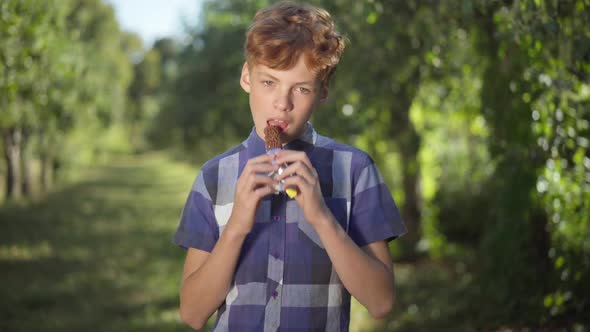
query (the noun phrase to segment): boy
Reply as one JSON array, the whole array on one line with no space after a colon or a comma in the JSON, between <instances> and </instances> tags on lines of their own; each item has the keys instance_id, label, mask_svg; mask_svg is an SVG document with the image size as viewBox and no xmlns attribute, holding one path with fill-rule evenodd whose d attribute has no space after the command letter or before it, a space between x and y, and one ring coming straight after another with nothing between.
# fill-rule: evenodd
<instances>
[{"instance_id":1,"label":"boy","mask_svg":"<svg viewBox=\"0 0 590 332\"><path fill-rule=\"evenodd\" d=\"M281 2L258 12L246 34L245 57L239 84L248 94L255 128L243 143L205 163L198 175L187 200L174 240L177 245L188 248L180 292L180 313L182 320L195 329L201 329L212 314L218 310L214 331L274 331L294 329L310 331L348 331L350 316L350 295L354 296L376 318L382 318L390 312L394 302L393 270L387 242L403 234L405 229L390 193L372 160L364 152L317 134L308 121L316 106L327 97L328 83L344 49L343 41L326 11L312 6ZM264 129L268 126L279 126L284 149L273 155L265 154ZM284 181L285 187L298 190L293 200L284 194L274 194L277 181ZM277 180L266 175L284 164L289 165Z\"/></svg>"}]
</instances>

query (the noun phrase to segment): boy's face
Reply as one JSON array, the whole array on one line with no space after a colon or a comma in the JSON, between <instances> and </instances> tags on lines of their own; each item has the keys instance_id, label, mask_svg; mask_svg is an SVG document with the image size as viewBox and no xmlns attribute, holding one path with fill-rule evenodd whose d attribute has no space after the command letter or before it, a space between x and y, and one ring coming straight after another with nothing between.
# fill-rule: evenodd
<instances>
[{"instance_id":1,"label":"boy's face","mask_svg":"<svg viewBox=\"0 0 590 332\"><path fill-rule=\"evenodd\" d=\"M240 81L241 86L249 95L249 102L257 134L264 140L264 128L269 125L274 125L282 128L281 141L285 144L302 135L306 124L318 103L327 97L327 89L316 78L316 74L308 69L302 57L300 57L298 62L293 68L286 70L273 69L261 64L252 65L244 64Z\"/></svg>"}]
</instances>

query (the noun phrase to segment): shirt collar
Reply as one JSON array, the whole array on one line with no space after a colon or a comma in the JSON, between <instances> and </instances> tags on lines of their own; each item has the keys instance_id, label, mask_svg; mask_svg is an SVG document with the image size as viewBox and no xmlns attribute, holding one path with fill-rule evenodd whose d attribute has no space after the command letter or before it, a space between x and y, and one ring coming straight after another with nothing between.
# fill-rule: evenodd
<instances>
[{"instance_id":1,"label":"shirt collar","mask_svg":"<svg viewBox=\"0 0 590 332\"><path fill-rule=\"evenodd\" d=\"M310 122L307 122L305 129L302 135L298 138L292 141L285 145L285 149L295 150L306 151L311 148L316 144L317 138L317 133ZM264 140L258 136L256 132L256 128L254 126L249 136L243 143L247 150L249 158L250 158L266 153L265 144Z\"/></svg>"}]
</instances>

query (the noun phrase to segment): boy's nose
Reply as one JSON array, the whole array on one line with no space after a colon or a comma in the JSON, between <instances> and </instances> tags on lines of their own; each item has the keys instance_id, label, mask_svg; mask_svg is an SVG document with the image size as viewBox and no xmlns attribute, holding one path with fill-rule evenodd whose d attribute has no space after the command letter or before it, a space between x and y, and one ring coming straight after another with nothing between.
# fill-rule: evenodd
<instances>
[{"instance_id":1,"label":"boy's nose","mask_svg":"<svg viewBox=\"0 0 590 332\"><path fill-rule=\"evenodd\" d=\"M278 92L275 96L273 103L273 105L277 110L284 111L288 111L292 110L293 106L290 97L288 93L284 93Z\"/></svg>"}]
</instances>

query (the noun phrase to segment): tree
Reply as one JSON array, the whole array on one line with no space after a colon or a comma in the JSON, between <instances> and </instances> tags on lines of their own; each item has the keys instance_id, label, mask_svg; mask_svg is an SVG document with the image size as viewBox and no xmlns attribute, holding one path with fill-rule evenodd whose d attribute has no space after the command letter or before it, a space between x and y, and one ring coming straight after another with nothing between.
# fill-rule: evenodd
<instances>
[{"instance_id":1,"label":"tree","mask_svg":"<svg viewBox=\"0 0 590 332\"><path fill-rule=\"evenodd\" d=\"M59 9L49 3L39 4L34 1L6 1L1 4L3 14L0 26L0 60L4 71L0 83L1 107L3 111L0 117L0 127L4 144L5 160L7 165L6 192L6 198L16 197L20 196L21 174L21 156L24 167L25 182L22 187L25 194L30 194L30 176L28 164L28 159L30 152L30 137L34 128L38 123L39 108L47 103L47 81L43 74L49 62L48 55L53 42L59 37Z\"/></svg>"},{"instance_id":2,"label":"tree","mask_svg":"<svg viewBox=\"0 0 590 332\"><path fill-rule=\"evenodd\" d=\"M575 196L567 195L561 191L563 185L571 185L573 179L581 179L584 157L587 153L587 141L575 138L588 133L587 128L573 124L588 117L588 99L581 91L588 82L590 51L587 36L583 32L590 16L589 6L582 1L568 2L536 1L502 2L472 1L473 13L465 20L478 32L478 48L485 66L482 90L482 112L490 128L489 150L496 166L491 190L495 193L494 222L487 226L481 254L490 253L483 261L484 294L488 295L490 305L501 304L510 308L502 319L538 322L546 306L551 308L551 316L562 314L561 319L570 320L569 325L582 320L587 306L583 299L589 290L579 280L588 274L587 247L574 245L576 241L563 233L563 227L553 227L547 214L553 213L553 224L558 223L562 214L569 217L570 228L588 234L585 219L576 216L588 215L587 184L580 183ZM547 177L539 175L548 172L567 179L547 188ZM563 269L560 277L553 271L552 264L559 272L566 264L568 273L575 271L576 278L564 280ZM568 134L564 134L562 106L570 115ZM560 283L559 291L548 297L543 295ZM564 210L551 208L561 201L568 201ZM562 161L576 167L561 168ZM563 294L569 292L570 297L563 301ZM576 290L581 297L577 298L571 290Z\"/></svg>"},{"instance_id":3,"label":"tree","mask_svg":"<svg viewBox=\"0 0 590 332\"><path fill-rule=\"evenodd\" d=\"M337 75L338 83L336 98L358 110L354 116L355 128L360 135L364 147L381 163L385 163L386 156L396 152L399 159L401 190L402 216L409 230L403 240L409 245L406 254L413 255L421 235L422 201L420 190L420 166L417 159L421 144L421 138L410 118L410 110L423 80L429 79L440 64L437 55L445 45L445 39L454 24L446 21L446 3L430 1L424 2L415 1L395 2L373 1L367 3L343 1L326 2L327 9L335 16L350 40L350 46L346 51ZM327 123L328 116L322 118L320 113L320 123ZM391 182L393 178L386 173L385 178Z\"/></svg>"},{"instance_id":4,"label":"tree","mask_svg":"<svg viewBox=\"0 0 590 332\"><path fill-rule=\"evenodd\" d=\"M57 170L63 158L63 144L69 131L81 124L98 118L106 125L121 117L125 101L125 91L130 79L130 60L121 49L123 35L120 31L111 7L97 0L89 1L47 1L40 4L33 0L18 1L8 0L0 5L3 13L0 23L0 56L2 75L0 79L1 105L3 111L0 115L0 129L3 139L7 172L6 197L19 196L21 185L25 195L30 195L32 179L30 163L35 156L41 160L41 187L46 188L50 182L50 168Z\"/></svg>"}]
</instances>

